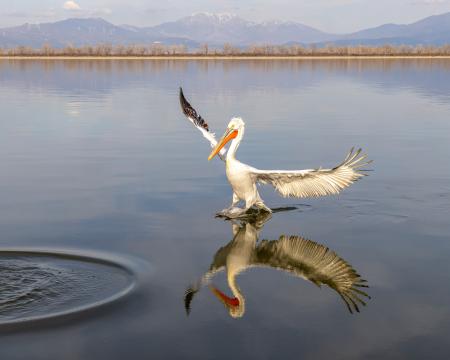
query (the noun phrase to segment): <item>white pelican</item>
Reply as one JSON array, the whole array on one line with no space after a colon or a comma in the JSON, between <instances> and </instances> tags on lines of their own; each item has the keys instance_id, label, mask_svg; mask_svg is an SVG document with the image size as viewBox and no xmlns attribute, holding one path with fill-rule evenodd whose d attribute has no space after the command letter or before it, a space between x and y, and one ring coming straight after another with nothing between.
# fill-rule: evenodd
<instances>
[{"instance_id":1,"label":"white pelican","mask_svg":"<svg viewBox=\"0 0 450 360\"><path fill-rule=\"evenodd\" d=\"M228 244L217 251L208 272L206 272L198 283L186 291L184 300L187 314L190 310L190 305L194 295L203 285L209 285L212 291L228 310L230 315L235 318L242 317L245 312L245 297L236 282L236 276L247 270L256 267L271 268L284 271L294 276L310 281L320 287L323 283L338 293L345 303L351 314L354 310L359 312L359 304L366 305L362 298L371 298L359 288L367 287L366 282L348 263L326 247L315 242L298 236L287 236L283 235L277 240L264 240L258 243L258 235L264 223L271 217L270 213L258 213L256 221L236 223L232 224L233 238ZM218 273L225 270L228 284L234 297L229 297L215 287L210 285L212 278Z\"/></svg>"},{"instance_id":2,"label":"white pelican","mask_svg":"<svg viewBox=\"0 0 450 360\"><path fill-rule=\"evenodd\" d=\"M366 174L361 168L372 161L362 161L368 156L360 155L361 149L356 151L352 148L342 163L330 169L284 170L260 170L236 160L236 152L245 133L245 122L240 118L236 117L231 119L225 132L218 142L206 122L189 103L185 98L182 89L180 88L180 102L183 112L192 123L201 131L203 135L210 143L213 149L208 158L210 160L217 155L226 163L226 174L233 191L231 206L216 214L230 218L237 218L246 213L252 206L270 212L270 208L265 205L258 192L257 183L272 185L279 194L284 197L315 197L336 194ZM244 208L235 207L241 201L245 202ZM225 146L230 140L231 143L227 153Z\"/></svg>"}]
</instances>

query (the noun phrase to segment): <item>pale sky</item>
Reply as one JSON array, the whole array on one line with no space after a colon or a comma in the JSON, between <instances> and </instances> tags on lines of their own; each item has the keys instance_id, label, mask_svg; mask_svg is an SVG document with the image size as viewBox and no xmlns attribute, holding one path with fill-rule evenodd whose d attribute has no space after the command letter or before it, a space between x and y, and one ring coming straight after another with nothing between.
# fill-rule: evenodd
<instances>
[{"instance_id":1,"label":"pale sky","mask_svg":"<svg viewBox=\"0 0 450 360\"><path fill-rule=\"evenodd\" d=\"M127 24L141 26L148 26L178 19L196 12L233 13L238 15L245 19L254 21L275 20L284 20L295 21L312 26L324 31L338 33L350 32L387 23L409 23L431 15L450 12L450 0L157 0L74 0L70 1L62 0L0 0L0 27L19 25L27 22L31 23L50 22L71 17L101 17L115 24Z\"/></svg>"}]
</instances>

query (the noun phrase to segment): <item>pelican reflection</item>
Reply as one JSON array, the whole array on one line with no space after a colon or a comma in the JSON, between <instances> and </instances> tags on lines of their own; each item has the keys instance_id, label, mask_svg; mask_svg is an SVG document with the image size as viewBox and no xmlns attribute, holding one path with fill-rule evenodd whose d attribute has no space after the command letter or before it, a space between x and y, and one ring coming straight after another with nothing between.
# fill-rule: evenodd
<instances>
[{"instance_id":1,"label":"pelican reflection","mask_svg":"<svg viewBox=\"0 0 450 360\"><path fill-rule=\"evenodd\" d=\"M367 284L355 270L352 266L327 247L299 236L291 236L281 235L278 240L266 240L258 241L259 233L271 214L263 213L251 219L239 222L232 222L233 239L225 246L218 250L209 269L196 284L188 288L185 294L184 301L186 310L189 315L194 295L204 286L208 286L212 292L224 305L232 318L238 318L243 316L245 312L245 298L236 281L236 277L248 269L256 267L271 268L284 271L294 276L310 281L320 287L326 285L335 291L341 298L350 312L359 311L359 305L366 305L364 300L370 297L360 288L368 288ZM233 295L232 298L211 284L213 277L221 271L226 271L228 285Z\"/></svg>"}]
</instances>

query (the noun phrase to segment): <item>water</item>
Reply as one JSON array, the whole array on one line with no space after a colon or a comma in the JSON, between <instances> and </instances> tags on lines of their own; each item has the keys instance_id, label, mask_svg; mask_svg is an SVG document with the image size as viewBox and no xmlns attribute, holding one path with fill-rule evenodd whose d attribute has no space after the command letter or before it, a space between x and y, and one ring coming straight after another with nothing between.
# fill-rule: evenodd
<instances>
[{"instance_id":1,"label":"water","mask_svg":"<svg viewBox=\"0 0 450 360\"><path fill-rule=\"evenodd\" d=\"M368 358L445 358L450 348L447 341L450 330L450 221L450 60L417 60L192 61L0 61L0 97L3 111L0 120L0 248L74 249L91 254L106 252L149 263L148 277L132 293L112 305L75 316L13 329L0 325L1 359L49 359L72 358L92 359L205 358L322 358L345 359ZM370 155L374 171L337 197L314 199L282 199L267 186L260 191L265 202L273 208L292 207L296 209L278 212L253 232L250 224L235 225L213 217L216 211L228 206L232 196L220 160L208 162L209 145L181 114L177 94L180 84L193 105L220 136L231 116L242 116L248 128L237 158L259 168L305 168L336 165L353 145L360 146ZM242 317L232 318L225 296L236 304L223 271L214 275L210 283L196 288L205 272L224 263L240 243L233 240L233 231L250 237L246 244L261 259L273 259L273 249L282 248L282 239L297 238L333 252L370 286L362 289L371 297L360 296L368 304L351 314L330 281L318 288L303 271L304 279L272 264L248 269L236 278L246 306ZM186 290L195 288L196 293L188 292L190 314L186 315ZM306 269L297 262L290 269Z\"/></svg>"},{"instance_id":2,"label":"water","mask_svg":"<svg viewBox=\"0 0 450 360\"><path fill-rule=\"evenodd\" d=\"M0 252L0 271L2 275L0 281L0 286L2 290L0 294L0 326L10 325L26 327L30 321L35 321L57 317L62 317L74 313L83 312L89 309L110 303L129 293L136 286L132 273L125 268L105 260L76 255L51 253L44 251L36 252L12 251Z\"/></svg>"}]
</instances>

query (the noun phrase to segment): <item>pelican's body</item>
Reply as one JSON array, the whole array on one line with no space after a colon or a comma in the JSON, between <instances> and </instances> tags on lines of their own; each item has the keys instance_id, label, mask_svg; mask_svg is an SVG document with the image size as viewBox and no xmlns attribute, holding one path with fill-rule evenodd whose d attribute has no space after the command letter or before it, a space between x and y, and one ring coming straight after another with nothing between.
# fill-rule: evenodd
<instances>
[{"instance_id":1,"label":"pelican's body","mask_svg":"<svg viewBox=\"0 0 450 360\"><path fill-rule=\"evenodd\" d=\"M223 210L218 214L227 216L241 214L249 209L253 206L263 209L271 213L271 210L264 203L259 194L252 170L256 170L237 160L228 153L226 160L226 176L233 190L232 205L228 208ZM245 201L245 209L236 208L236 206L240 201Z\"/></svg>"},{"instance_id":2,"label":"pelican's body","mask_svg":"<svg viewBox=\"0 0 450 360\"><path fill-rule=\"evenodd\" d=\"M258 237L264 223L271 217L270 213L260 213L253 222L245 221L240 224L232 223L233 237L231 242L217 251L210 268L195 286L190 287L186 292L185 299L186 310L190 312L190 305L194 295L202 286L210 284L214 276L222 271L226 271L227 282L233 297L229 297L215 287L209 286L214 294L227 308L231 316L235 318L242 317L245 312L245 298L236 281L238 275L251 268L261 267L281 270L320 286L324 284L337 292L343 300L350 312L359 311L359 305L366 305L363 299L369 296L361 288L367 287L366 282L360 276L348 263L326 247L315 242L298 236L282 236L277 240L264 240L258 243Z\"/></svg>"},{"instance_id":3,"label":"pelican's body","mask_svg":"<svg viewBox=\"0 0 450 360\"><path fill-rule=\"evenodd\" d=\"M355 152L351 150L343 162L339 165L330 169L284 170L260 170L236 160L236 153L245 133L245 122L240 118L232 118L222 138L218 142L215 138L214 134L210 132L208 124L204 120L186 100L180 87L180 102L184 113L188 118L202 133L205 138L210 142L213 149L208 159L210 160L217 155L225 161L227 178L233 190L232 202L230 206L217 214L230 218L239 217L247 212L250 208L255 207L270 212L270 208L265 205L258 192L257 184L271 184L283 197L313 197L336 194L364 175L360 168L371 162L365 161L366 155L360 156L361 149ZM242 200L245 204L243 208L236 207ZM225 147L226 143L231 143L227 152Z\"/></svg>"}]
</instances>

